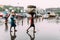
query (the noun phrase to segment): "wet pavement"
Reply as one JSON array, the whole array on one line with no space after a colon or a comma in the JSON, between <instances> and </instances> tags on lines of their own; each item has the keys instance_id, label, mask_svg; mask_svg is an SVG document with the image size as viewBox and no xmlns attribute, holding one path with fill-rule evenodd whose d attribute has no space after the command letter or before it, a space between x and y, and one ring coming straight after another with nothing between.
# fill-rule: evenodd
<instances>
[{"instance_id":1,"label":"wet pavement","mask_svg":"<svg viewBox=\"0 0 60 40\"><path fill-rule=\"evenodd\" d=\"M35 20L35 26L36 30L35 28L36 32L37 33L33 33L33 28L30 29L28 33L26 33L26 31L30 24L28 26L27 22L27 18L24 19L23 20L23 26L22 24L22 20L19 21L19 25L18 23L16 27L17 31L18 32L14 32L13 29L12 27L12 30L13 32L10 32L10 24L8 24L8 30L5 30L6 27L5 26L3 20L2 22L3 19L0 20L0 40L60 40L60 20L54 19L44 19L43 22L40 18L40 22L38 18L37 23L35 19L34 22Z\"/></svg>"}]
</instances>

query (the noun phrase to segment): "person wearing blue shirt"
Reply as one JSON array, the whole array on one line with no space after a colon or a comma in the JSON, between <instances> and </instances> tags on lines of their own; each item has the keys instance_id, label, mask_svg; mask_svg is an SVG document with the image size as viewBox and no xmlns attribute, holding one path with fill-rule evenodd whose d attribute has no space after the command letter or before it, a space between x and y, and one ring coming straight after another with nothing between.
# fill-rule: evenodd
<instances>
[{"instance_id":1,"label":"person wearing blue shirt","mask_svg":"<svg viewBox=\"0 0 60 40\"><path fill-rule=\"evenodd\" d=\"M12 32L11 29L13 26L14 28L14 31L18 31L15 29L16 27L16 19L15 15L11 15L10 20L11 18L11 23L10 32ZM13 11L12 14L14 13L15 14Z\"/></svg>"}]
</instances>

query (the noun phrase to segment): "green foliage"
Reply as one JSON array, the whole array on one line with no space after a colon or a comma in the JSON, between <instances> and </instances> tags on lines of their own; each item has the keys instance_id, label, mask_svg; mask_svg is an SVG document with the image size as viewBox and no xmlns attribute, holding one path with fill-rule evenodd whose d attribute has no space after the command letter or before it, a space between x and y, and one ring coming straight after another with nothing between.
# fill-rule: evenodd
<instances>
[{"instance_id":1,"label":"green foliage","mask_svg":"<svg viewBox=\"0 0 60 40\"><path fill-rule=\"evenodd\" d=\"M11 10L14 10L16 14L17 13L21 13L21 11L22 9L17 7L9 6L4 5L3 10L4 12L4 9L8 9L11 13ZM13 9L10 9L11 8Z\"/></svg>"},{"instance_id":2,"label":"green foliage","mask_svg":"<svg viewBox=\"0 0 60 40\"><path fill-rule=\"evenodd\" d=\"M60 17L60 12L56 12L56 15L57 13Z\"/></svg>"},{"instance_id":3,"label":"green foliage","mask_svg":"<svg viewBox=\"0 0 60 40\"><path fill-rule=\"evenodd\" d=\"M4 9L0 7L0 11L2 11Z\"/></svg>"},{"instance_id":4,"label":"green foliage","mask_svg":"<svg viewBox=\"0 0 60 40\"><path fill-rule=\"evenodd\" d=\"M15 13L21 13L21 9L16 9L18 8L14 9L15 11Z\"/></svg>"}]
</instances>

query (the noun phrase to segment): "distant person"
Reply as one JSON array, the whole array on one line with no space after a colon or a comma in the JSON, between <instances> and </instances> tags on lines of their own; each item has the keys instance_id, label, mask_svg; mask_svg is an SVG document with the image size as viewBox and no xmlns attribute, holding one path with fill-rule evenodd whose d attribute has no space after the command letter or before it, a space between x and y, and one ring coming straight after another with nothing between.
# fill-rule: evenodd
<instances>
[{"instance_id":1,"label":"distant person","mask_svg":"<svg viewBox=\"0 0 60 40\"><path fill-rule=\"evenodd\" d=\"M7 23L9 15L9 13L7 9L5 9L3 13L3 17L5 18L5 23Z\"/></svg>"},{"instance_id":2,"label":"distant person","mask_svg":"<svg viewBox=\"0 0 60 40\"><path fill-rule=\"evenodd\" d=\"M28 33L30 31L28 31L32 26L34 28L34 32L37 32L35 30L34 19L34 14L36 14L35 11L36 6L29 6L27 7L31 9L28 11L28 14L32 15L31 16L30 22L30 26L27 30Z\"/></svg>"},{"instance_id":3,"label":"distant person","mask_svg":"<svg viewBox=\"0 0 60 40\"><path fill-rule=\"evenodd\" d=\"M3 16L5 20L5 25L6 29L5 30L9 29L8 28L8 21L9 13L7 9L5 9L3 13Z\"/></svg>"},{"instance_id":4,"label":"distant person","mask_svg":"<svg viewBox=\"0 0 60 40\"><path fill-rule=\"evenodd\" d=\"M22 18L22 27L23 25L23 16Z\"/></svg>"},{"instance_id":5,"label":"distant person","mask_svg":"<svg viewBox=\"0 0 60 40\"><path fill-rule=\"evenodd\" d=\"M17 23L16 23L18 26L21 19L21 16L17 15L16 14Z\"/></svg>"},{"instance_id":6,"label":"distant person","mask_svg":"<svg viewBox=\"0 0 60 40\"><path fill-rule=\"evenodd\" d=\"M41 16L42 22L44 18L48 18L47 19L50 17L50 13L49 11L46 15L45 13L45 17L43 14L42 18Z\"/></svg>"},{"instance_id":7,"label":"distant person","mask_svg":"<svg viewBox=\"0 0 60 40\"><path fill-rule=\"evenodd\" d=\"M14 32L15 31L18 31L15 29L16 27L16 16L13 10L12 11L11 16L10 20L11 18L11 25L10 30L12 33L11 28L14 27Z\"/></svg>"}]
</instances>

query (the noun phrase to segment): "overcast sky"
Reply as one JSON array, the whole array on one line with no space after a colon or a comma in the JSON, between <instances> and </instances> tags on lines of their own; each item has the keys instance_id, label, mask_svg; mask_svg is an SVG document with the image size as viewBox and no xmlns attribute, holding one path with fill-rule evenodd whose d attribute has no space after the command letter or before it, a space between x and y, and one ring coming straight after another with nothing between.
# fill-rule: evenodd
<instances>
[{"instance_id":1,"label":"overcast sky","mask_svg":"<svg viewBox=\"0 0 60 40\"><path fill-rule=\"evenodd\" d=\"M24 6L26 9L27 5L35 5L39 8L44 8L42 9L54 7L55 8L56 7L60 7L60 0L0 0L0 4L7 5L20 6Z\"/></svg>"}]
</instances>

